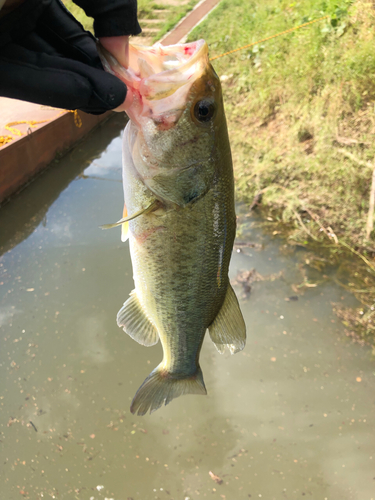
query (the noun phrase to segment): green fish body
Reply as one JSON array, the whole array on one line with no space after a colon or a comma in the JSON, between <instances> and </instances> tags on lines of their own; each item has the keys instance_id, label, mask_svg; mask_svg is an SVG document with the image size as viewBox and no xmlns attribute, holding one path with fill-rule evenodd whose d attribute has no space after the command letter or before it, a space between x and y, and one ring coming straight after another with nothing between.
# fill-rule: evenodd
<instances>
[{"instance_id":1,"label":"green fish body","mask_svg":"<svg viewBox=\"0 0 375 500\"><path fill-rule=\"evenodd\" d=\"M208 52L206 43L201 41L190 44L159 48L159 59L167 59L167 69L172 54L187 53L187 58L177 58L177 67L149 74L155 60L147 58L147 48L133 49L138 58L138 76L141 82L138 86L129 77L126 81L136 95L129 113L131 119L125 129L123 151L123 180L126 210L124 211L123 230L129 238L135 288L118 314L117 322L133 339L146 346L155 345L160 338L164 355L162 361L145 380L133 399L131 411L142 415L183 394L207 394L198 358L207 328L213 342L221 353L228 348L232 354L245 347L245 326L235 294L229 282L228 271L236 229L232 160L219 80L208 60ZM141 74L146 71L146 78Z\"/></svg>"}]
</instances>

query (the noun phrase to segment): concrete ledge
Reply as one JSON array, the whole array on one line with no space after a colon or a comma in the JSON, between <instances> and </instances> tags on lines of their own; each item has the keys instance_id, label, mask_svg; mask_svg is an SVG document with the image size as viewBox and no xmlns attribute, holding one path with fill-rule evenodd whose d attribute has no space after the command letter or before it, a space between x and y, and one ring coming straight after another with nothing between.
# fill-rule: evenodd
<instances>
[{"instance_id":1,"label":"concrete ledge","mask_svg":"<svg viewBox=\"0 0 375 500\"><path fill-rule=\"evenodd\" d=\"M0 203L4 202L7 198L18 191L50 163L55 159L57 155L62 154L91 131L97 124L111 116L112 112L97 116L78 111L83 125L79 128L75 125L73 113L67 112L48 122L39 126L39 128L0 148Z\"/></svg>"},{"instance_id":2,"label":"concrete ledge","mask_svg":"<svg viewBox=\"0 0 375 500\"><path fill-rule=\"evenodd\" d=\"M165 46L174 44L181 43L191 30L205 18L218 4L221 0L203 0L196 5L193 10L188 13L175 27L160 40L160 43Z\"/></svg>"}]
</instances>

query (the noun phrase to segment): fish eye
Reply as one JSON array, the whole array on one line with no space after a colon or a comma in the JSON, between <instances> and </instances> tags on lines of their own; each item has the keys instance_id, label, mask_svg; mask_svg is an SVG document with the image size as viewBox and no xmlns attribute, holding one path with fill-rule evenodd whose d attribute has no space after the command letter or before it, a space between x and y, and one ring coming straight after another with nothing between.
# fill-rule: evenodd
<instances>
[{"instance_id":1,"label":"fish eye","mask_svg":"<svg viewBox=\"0 0 375 500\"><path fill-rule=\"evenodd\" d=\"M202 123L206 123L210 121L213 117L215 113L216 107L214 102L210 100L206 99L199 101L195 104L194 109L194 115L197 120Z\"/></svg>"}]
</instances>

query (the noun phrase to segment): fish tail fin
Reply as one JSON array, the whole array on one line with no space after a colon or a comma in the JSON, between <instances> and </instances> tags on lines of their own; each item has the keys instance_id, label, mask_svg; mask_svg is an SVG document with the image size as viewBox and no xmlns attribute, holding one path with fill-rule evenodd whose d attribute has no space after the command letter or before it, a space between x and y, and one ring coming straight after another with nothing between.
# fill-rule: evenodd
<instances>
[{"instance_id":1,"label":"fish tail fin","mask_svg":"<svg viewBox=\"0 0 375 500\"><path fill-rule=\"evenodd\" d=\"M146 414L150 409L150 414L160 408L164 403L166 405L179 396L187 394L198 394L205 395L207 394L203 379L203 375L199 366L194 374L184 378L176 377L166 371L161 364L155 368L145 380L138 390L131 404L130 411L134 414L136 413L141 416Z\"/></svg>"}]
</instances>

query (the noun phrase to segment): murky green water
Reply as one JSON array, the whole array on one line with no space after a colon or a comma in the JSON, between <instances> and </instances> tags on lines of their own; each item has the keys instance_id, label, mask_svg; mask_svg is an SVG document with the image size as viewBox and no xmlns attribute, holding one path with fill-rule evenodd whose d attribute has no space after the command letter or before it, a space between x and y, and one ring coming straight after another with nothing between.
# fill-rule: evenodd
<instances>
[{"instance_id":1,"label":"murky green water","mask_svg":"<svg viewBox=\"0 0 375 500\"><path fill-rule=\"evenodd\" d=\"M262 248L243 247L232 255L231 278L235 280L239 272L255 268L261 276L277 278L254 282L248 299L249 288L237 287L249 332L246 350L234 356L221 356L207 338L200 359L209 396L184 396L145 418L131 416L128 407L138 386L161 359L161 347L145 348L135 343L116 326L115 315L133 287L128 245L120 243L120 230L102 231L97 226L120 218L123 204L120 167L121 141L118 136L123 125L116 118L106 124L0 211L0 245L4 253L0 262L1 392L1 500L32 499L196 500L203 498L234 500L256 499L375 500L375 364L368 349L348 342L343 327L332 313L331 302L349 303L355 301L333 283L334 269L324 282L294 299L292 285L303 281L301 270L305 250L288 251L281 240L263 234L256 226L256 220L244 218L242 241L262 243ZM310 282L320 276L310 274Z\"/></svg>"}]
</instances>

